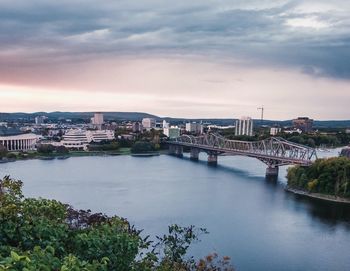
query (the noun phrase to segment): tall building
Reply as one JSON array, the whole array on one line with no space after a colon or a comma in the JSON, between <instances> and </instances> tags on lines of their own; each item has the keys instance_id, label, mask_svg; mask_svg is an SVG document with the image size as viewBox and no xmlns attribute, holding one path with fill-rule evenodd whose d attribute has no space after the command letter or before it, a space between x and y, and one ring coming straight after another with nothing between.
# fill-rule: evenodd
<instances>
[{"instance_id":1,"label":"tall building","mask_svg":"<svg viewBox=\"0 0 350 271\"><path fill-rule=\"evenodd\" d=\"M138 133L142 132L143 128L142 129L142 124L139 122L134 122L132 125L132 129L133 133Z\"/></svg>"},{"instance_id":2,"label":"tall building","mask_svg":"<svg viewBox=\"0 0 350 271\"><path fill-rule=\"evenodd\" d=\"M243 117L241 119L237 120L236 119L235 128L235 135L242 135L253 136L253 120L249 117Z\"/></svg>"},{"instance_id":3,"label":"tall building","mask_svg":"<svg viewBox=\"0 0 350 271\"><path fill-rule=\"evenodd\" d=\"M149 130L150 130L156 127L156 120L153 118L143 118L142 121L142 125L144 129Z\"/></svg>"},{"instance_id":4,"label":"tall building","mask_svg":"<svg viewBox=\"0 0 350 271\"><path fill-rule=\"evenodd\" d=\"M170 139L179 137L180 135L181 128L180 130L180 128L176 126L177 127L171 126L173 127L167 127L163 129L163 131L164 135L165 135L170 138Z\"/></svg>"},{"instance_id":5,"label":"tall building","mask_svg":"<svg viewBox=\"0 0 350 271\"><path fill-rule=\"evenodd\" d=\"M305 133L311 132L313 127L313 119L309 119L308 117L298 117L297 119L293 119L292 121L293 125L293 128L298 129Z\"/></svg>"},{"instance_id":6,"label":"tall building","mask_svg":"<svg viewBox=\"0 0 350 271\"><path fill-rule=\"evenodd\" d=\"M93 118L91 118L91 122L96 128L100 130L102 129L102 125L104 124L104 118L103 113L95 113Z\"/></svg>"},{"instance_id":7,"label":"tall building","mask_svg":"<svg viewBox=\"0 0 350 271\"><path fill-rule=\"evenodd\" d=\"M43 124L46 118L45 116L36 116L35 119L35 123L36 125L40 125Z\"/></svg>"},{"instance_id":8,"label":"tall building","mask_svg":"<svg viewBox=\"0 0 350 271\"><path fill-rule=\"evenodd\" d=\"M186 123L185 128L186 132L197 134L202 134L203 132L203 125L200 123L192 122L188 122L190 123Z\"/></svg>"},{"instance_id":9,"label":"tall building","mask_svg":"<svg viewBox=\"0 0 350 271\"><path fill-rule=\"evenodd\" d=\"M166 122L166 120L163 120L162 126L163 130L165 128L169 128L169 124L170 123Z\"/></svg>"}]
</instances>

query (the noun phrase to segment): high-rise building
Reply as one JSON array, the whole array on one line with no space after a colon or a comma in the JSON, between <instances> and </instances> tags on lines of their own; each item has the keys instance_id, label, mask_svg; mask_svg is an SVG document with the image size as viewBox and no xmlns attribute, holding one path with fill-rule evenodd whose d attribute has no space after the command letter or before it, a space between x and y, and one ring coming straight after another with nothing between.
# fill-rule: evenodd
<instances>
[{"instance_id":1,"label":"high-rise building","mask_svg":"<svg viewBox=\"0 0 350 271\"><path fill-rule=\"evenodd\" d=\"M176 126L171 126L173 127L167 127L163 129L163 131L164 135L165 135L170 138L170 139L179 137L180 135L181 128L180 130L180 128Z\"/></svg>"},{"instance_id":2,"label":"high-rise building","mask_svg":"<svg viewBox=\"0 0 350 271\"><path fill-rule=\"evenodd\" d=\"M298 129L305 133L311 132L313 127L313 119L309 119L308 117L298 117L297 119L293 119L292 121L293 125L293 128Z\"/></svg>"},{"instance_id":3,"label":"high-rise building","mask_svg":"<svg viewBox=\"0 0 350 271\"><path fill-rule=\"evenodd\" d=\"M139 122L134 122L132 125L132 129L133 133L138 133L142 132L143 128L141 123Z\"/></svg>"},{"instance_id":4,"label":"high-rise building","mask_svg":"<svg viewBox=\"0 0 350 271\"><path fill-rule=\"evenodd\" d=\"M93 118L91 118L91 122L94 126L96 128L100 130L102 129L102 125L104 124L104 118L103 113L95 113Z\"/></svg>"},{"instance_id":5,"label":"high-rise building","mask_svg":"<svg viewBox=\"0 0 350 271\"><path fill-rule=\"evenodd\" d=\"M165 128L169 128L169 124L170 123L166 122L166 120L163 120L162 126L163 130Z\"/></svg>"},{"instance_id":6,"label":"high-rise building","mask_svg":"<svg viewBox=\"0 0 350 271\"><path fill-rule=\"evenodd\" d=\"M142 125L144 129L149 130L154 129L156 126L156 120L153 118L143 118L142 121Z\"/></svg>"},{"instance_id":7,"label":"high-rise building","mask_svg":"<svg viewBox=\"0 0 350 271\"><path fill-rule=\"evenodd\" d=\"M35 124L38 125L42 125L44 122L46 118L45 116L36 116L35 119Z\"/></svg>"},{"instance_id":8,"label":"high-rise building","mask_svg":"<svg viewBox=\"0 0 350 271\"><path fill-rule=\"evenodd\" d=\"M243 117L241 119L237 120L236 119L235 128L235 135L242 135L253 136L253 120L249 117Z\"/></svg>"},{"instance_id":9,"label":"high-rise building","mask_svg":"<svg viewBox=\"0 0 350 271\"><path fill-rule=\"evenodd\" d=\"M200 123L193 122L189 122L188 124L187 122L185 128L186 132L197 134L202 134L203 132L203 125Z\"/></svg>"}]
</instances>

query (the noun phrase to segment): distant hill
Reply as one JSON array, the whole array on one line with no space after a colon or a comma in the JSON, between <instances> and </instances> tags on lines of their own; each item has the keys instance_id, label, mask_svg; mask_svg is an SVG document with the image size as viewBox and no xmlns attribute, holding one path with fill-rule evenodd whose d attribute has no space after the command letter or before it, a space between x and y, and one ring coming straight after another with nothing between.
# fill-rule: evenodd
<instances>
[{"instance_id":1,"label":"distant hill","mask_svg":"<svg viewBox=\"0 0 350 271\"><path fill-rule=\"evenodd\" d=\"M75 119L88 120L93 116L95 112L62 112L56 111L58 112L46 112L24 113L20 112L16 113L0 113L0 121L14 121L18 120L27 121L33 121L36 116L46 116L51 120L68 119L77 120ZM146 113L138 112L103 112L105 120L130 120L134 121L141 120L148 117L153 118L160 118L157 116Z\"/></svg>"},{"instance_id":2,"label":"distant hill","mask_svg":"<svg viewBox=\"0 0 350 271\"><path fill-rule=\"evenodd\" d=\"M229 119L225 118L221 119L215 118L208 118L198 119L184 118L162 117L142 112L103 112L105 120L113 120L120 121L125 120L136 121L140 121L144 118L154 118L158 120L165 120L174 125L190 121L208 123L219 125L234 125L234 119ZM45 116L54 121L62 119L69 119L77 121L88 121L93 116L95 112L58 112L46 112L24 113L20 112L16 113L0 113L0 121L14 121L33 122L36 116ZM317 120L313 123L315 128L350 128L350 120ZM269 126L278 125L283 127L292 125L292 120L265 120L262 122L258 119L254 119L255 125L267 125Z\"/></svg>"}]
</instances>

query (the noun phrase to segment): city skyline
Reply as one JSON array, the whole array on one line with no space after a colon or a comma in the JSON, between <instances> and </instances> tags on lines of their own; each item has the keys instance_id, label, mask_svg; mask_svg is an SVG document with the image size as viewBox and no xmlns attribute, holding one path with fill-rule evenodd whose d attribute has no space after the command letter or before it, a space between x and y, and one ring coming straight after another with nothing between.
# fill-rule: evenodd
<instances>
[{"instance_id":1,"label":"city skyline","mask_svg":"<svg viewBox=\"0 0 350 271\"><path fill-rule=\"evenodd\" d=\"M260 113L256 108L265 105L265 119L285 120L300 116L308 116L314 119L331 120L350 119L347 108L350 97L350 70L349 53L350 21L348 17L350 3L320 1L254 1L179 1L170 4L165 1L141 1L136 4L129 1L105 1L97 5L97 1L61 1L57 3L35 0L30 2L1 0L0 5L0 40L2 44L0 55L0 112L72 111L110 111L145 112L157 115L184 118L232 118L246 115L259 119Z\"/></svg>"}]
</instances>

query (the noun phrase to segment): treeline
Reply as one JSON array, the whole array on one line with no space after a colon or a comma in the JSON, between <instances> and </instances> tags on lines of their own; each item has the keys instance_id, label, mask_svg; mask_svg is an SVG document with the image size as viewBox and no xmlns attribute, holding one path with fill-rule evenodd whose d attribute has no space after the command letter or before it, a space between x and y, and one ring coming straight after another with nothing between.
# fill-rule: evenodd
<instances>
[{"instance_id":1,"label":"treeline","mask_svg":"<svg viewBox=\"0 0 350 271\"><path fill-rule=\"evenodd\" d=\"M318 159L309 167L296 166L288 169L287 180L288 178L288 187L303 190L311 192L343 197L350 198L350 159L343 157L332 157L334 158L322 159Z\"/></svg>"},{"instance_id":2,"label":"treeline","mask_svg":"<svg viewBox=\"0 0 350 271\"><path fill-rule=\"evenodd\" d=\"M296 133L288 134L284 133L280 133L275 137L281 137L289 141L300 144L309 146L314 148L315 147L323 146L326 147L336 147L348 145L350 142L350 134L343 132L336 132L338 133L330 134L315 133L311 134L302 134ZM229 139L237 140L250 141L256 141L266 139L271 137L269 130L265 130L260 133L258 132L253 136L245 136L247 135L235 136L234 133L234 129L228 129L220 131L221 135Z\"/></svg>"},{"instance_id":3,"label":"treeline","mask_svg":"<svg viewBox=\"0 0 350 271\"><path fill-rule=\"evenodd\" d=\"M116 216L110 217L100 213L93 213L89 210L76 210L55 200L25 198L22 193L22 182L6 177L0 181L0 270L27 271L47 270L74 271L109 271L185 271L189 270L202 271L211 271L215 270L230 271L234 270L227 257L220 259L216 254L210 255L204 259L195 262L192 257L187 258L186 254L192 242L197 241L200 235L207 233L205 229L198 229L193 226L183 227L176 225L169 226L169 234L157 237L156 242L149 241L149 237L142 237L140 232L125 219Z\"/></svg>"}]
</instances>

